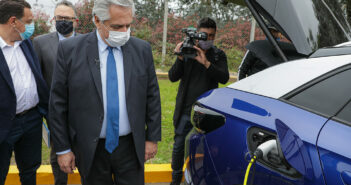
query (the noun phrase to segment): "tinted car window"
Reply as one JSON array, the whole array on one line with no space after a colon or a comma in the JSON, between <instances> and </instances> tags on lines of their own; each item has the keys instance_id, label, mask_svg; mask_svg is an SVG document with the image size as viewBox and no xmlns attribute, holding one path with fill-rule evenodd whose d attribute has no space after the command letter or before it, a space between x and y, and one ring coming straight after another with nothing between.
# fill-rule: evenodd
<instances>
[{"instance_id":1,"label":"tinted car window","mask_svg":"<svg viewBox=\"0 0 351 185\"><path fill-rule=\"evenodd\" d=\"M293 103L308 109L314 112L327 116L334 116L337 112L339 110L347 103L351 96L351 71L349 68L348 70L341 72L330 77L309 87L303 91L292 97L288 100Z\"/></svg>"},{"instance_id":2,"label":"tinted car window","mask_svg":"<svg viewBox=\"0 0 351 185\"><path fill-rule=\"evenodd\" d=\"M351 124L351 101L336 117Z\"/></svg>"}]
</instances>

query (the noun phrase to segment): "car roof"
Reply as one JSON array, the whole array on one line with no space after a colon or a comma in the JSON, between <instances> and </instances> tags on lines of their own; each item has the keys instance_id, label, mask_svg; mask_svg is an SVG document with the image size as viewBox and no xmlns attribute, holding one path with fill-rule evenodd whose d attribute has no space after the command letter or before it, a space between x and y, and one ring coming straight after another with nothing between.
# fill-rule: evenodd
<instances>
[{"instance_id":1,"label":"car roof","mask_svg":"<svg viewBox=\"0 0 351 185\"><path fill-rule=\"evenodd\" d=\"M262 71L230 85L227 87L251 93L268 97L277 99L285 95L299 87L325 74L338 68L346 65L351 63L351 55L343 55L341 56L335 56L318 58L306 59L298 60L280 64L266 69Z\"/></svg>"}]
</instances>

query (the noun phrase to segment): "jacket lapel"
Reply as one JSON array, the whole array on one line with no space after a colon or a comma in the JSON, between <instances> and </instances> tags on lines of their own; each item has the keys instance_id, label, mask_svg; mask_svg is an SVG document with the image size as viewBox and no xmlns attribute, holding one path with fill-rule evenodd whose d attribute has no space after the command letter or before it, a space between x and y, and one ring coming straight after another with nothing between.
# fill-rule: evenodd
<instances>
[{"instance_id":1,"label":"jacket lapel","mask_svg":"<svg viewBox=\"0 0 351 185\"><path fill-rule=\"evenodd\" d=\"M94 32L90 33L90 34L88 38L88 43L86 47L87 56L87 60L89 64L89 68L92 74L94 81L95 86L99 95L101 102L103 102L102 93L101 73L100 70L100 62L98 48L98 43L96 34L97 34L95 30Z\"/></svg>"},{"instance_id":2,"label":"jacket lapel","mask_svg":"<svg viewBox=\"0 0 351 185\"><path fill-rule=\"evenodd\" d=\"M14 94L15 92L14 87L11 75L5 58L3 54L2 50L0 50L0 73L4 78L7 83L12 91L13 91Z\"/></svg>"},{"instance_id":3,"label":"jacket lapel","mask_svg":"<svg viewBox=\"0 0 351 185\"><path fill-rule=\"evenodd\" d=\"M129 43L126 43L126 45L122 46L123 59L124 71L125 89L126 101L128 100L129 92L131 81L131 76L133 64L132 65L133 59L133 55L131 54L131 50L129 46Z\"/></svg>"}]
</instances>

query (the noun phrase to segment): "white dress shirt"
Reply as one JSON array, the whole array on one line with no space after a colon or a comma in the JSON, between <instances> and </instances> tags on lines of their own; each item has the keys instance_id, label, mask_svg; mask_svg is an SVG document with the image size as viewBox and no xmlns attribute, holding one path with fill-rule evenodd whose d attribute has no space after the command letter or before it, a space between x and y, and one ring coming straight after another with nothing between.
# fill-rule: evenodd
<instances>
[{"instance_id":1,"label":"white dress shirt","mask_svg":"<svg viewBox=\"0 0 351 185\"><path fill-rule=\"evenodd\" d=\"M118 82L119 109L119 136L123 136L129 134L131 131L130 125L128 117L126 105L125 88L124 72L123 55L121 47L113 48L113 52L116 63L116 67ZM108 50L108 45L104 42L100 36L97 30L96 32L98 40L98 45L100 64L101 77L102 87L102 92L104 108L104 118L102 127L100 135L100 138L105 138L106 134L107 121L106 120L107 112L106 83L107 59L109 51Z\"/></svg>"},{"instance_id":2,"label":"white dress shirt","mask_svg":"<svg viewBox=\"0 0 351 185\"><path fill-rule=\"evenodd\" d=\"M17 114L30 109L34 107L38 104L39 100L35 78L25 56L20 46L22 41L16 41L13 46L9 45L4 41L2 37L0 37L0 47L4 55L11 75L16 97L17 104L16 109L16 114Z\"/></svg>"}]
</instances>

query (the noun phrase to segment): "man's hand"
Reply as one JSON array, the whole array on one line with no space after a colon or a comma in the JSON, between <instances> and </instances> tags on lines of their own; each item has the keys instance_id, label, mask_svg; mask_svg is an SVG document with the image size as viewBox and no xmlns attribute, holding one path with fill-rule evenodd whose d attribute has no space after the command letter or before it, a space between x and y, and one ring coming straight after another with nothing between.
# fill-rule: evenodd
<instances>
[{"instance_id":1,"label":"man's hand","mask_svg":"<svg viewBox=\"0 0 351 185\"><path fill-rule=\"evenodd\" d=\"M193 47L197 50L197 55L194 59L198 61L199 63L203 65L208 69L211 63L207 60L205 53L205 51L196 46Z\"/></svg>"},{"instance_id":2,"label":"man's hand","mask_svg":"<svg viewBox=\"0 0 351 185\"><path fill-rule=\"evenodd\" d=\"M145 143L145 161L150 160L148 159L154 158L157 153L157 142L147 141Z\"/></svg>"},{"instance_id":3,"label":"man's hand","mask_svg":"<svg viewBox=\"0 0 351 185\"><path fill-rule=\"evenodd\" d=\"M175 53L179 53L180 51L181 45L182 47L183 42L180 43L179 42L174 50ZM178 55L178 59L181 60L183 60L183 56Z\"/></svg>"},{"instance_id":4,"label":"man's hand","mask_svg":"<svg viewBox=\"0 0 351 185\"><path fill-rule=\"evenodd\" d=\"M72 151L68 153L60 155L57 156L58 163L60 167L61 170L66 173L75 173L72 171L76 169L75 162L75 156Z\"/></svg>"}]
</instances>

